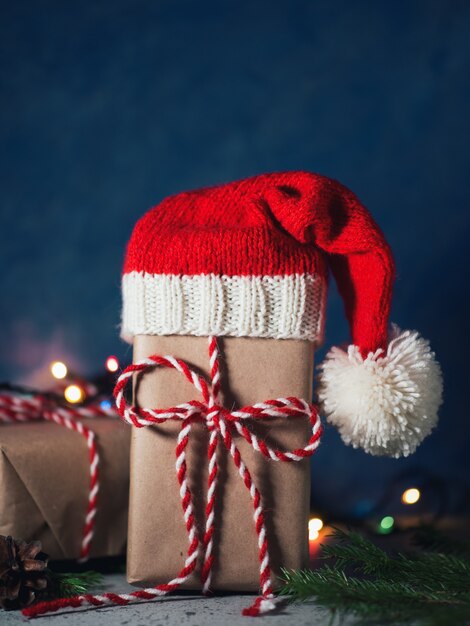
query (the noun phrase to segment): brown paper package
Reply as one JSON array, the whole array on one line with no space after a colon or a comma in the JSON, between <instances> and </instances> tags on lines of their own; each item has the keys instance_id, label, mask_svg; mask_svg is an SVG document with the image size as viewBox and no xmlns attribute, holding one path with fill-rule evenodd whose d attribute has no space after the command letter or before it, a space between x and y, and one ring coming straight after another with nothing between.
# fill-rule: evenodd
<instances>
[{"instance_id":1,"label":"brown paper package","mask_svg":"<svg viewBox=\"0 0 470 626\"><path fill-rule=\"evenodd\" d=\"M89 481L89 468L88 451L85 440L81 435L49 422L0 425L0 534L9 535L27 540L40 540L46 553L53 559L74 559L79 556L88 499ZM95 531L90 553L91 557L116 556L124 553L126 544L129 472L130 427L116 419L97 418L82 420L96 435L100 461L100 486Z\"/></svg>"},{"instance_id":2,"label":"brown paper package","mask_svg":"<svg viewBox=\"0 0 470 626\"><path fill-rule=\"evenodd\" d=\"M175 471L175 447L179 425L173 421L161 425L133 430L131 444L131 466L127 574L129 583L139 585L166 583L177 575L184 564L188 543ZM223 399L226 408L239 407L279 397L296 396L310 401L312 392L313 360L313 345L306 341L230 337L218 339L221 355ZM310 477L309 460L287 463L269 461L237 435L235 441L263 497L272 568L275 574L281 567L300 568L308 564L307 522L309 511ZM252 503L248 492L225 449L219 448L219 473L215 519L213 589L254 592L259 586L259 561ZM136 401L141 407L164 408L201 397L192 385L178 372L165 368L157 368L135 380ZM182 359L208 376L208 340L204 337L182 336L137 336L134 340L134 362L152 354L169 354ZM194 496L197 522L200 529L204 527L204 514L207 474L207 434L200 424L192 430L187 450L189 484ZM307 420L277 418L264 425L256 424L256 433L285 450L301 447L309 440ZM191 589L200 588L198 571L183 587Z\"/></svg>"}]
</instances>

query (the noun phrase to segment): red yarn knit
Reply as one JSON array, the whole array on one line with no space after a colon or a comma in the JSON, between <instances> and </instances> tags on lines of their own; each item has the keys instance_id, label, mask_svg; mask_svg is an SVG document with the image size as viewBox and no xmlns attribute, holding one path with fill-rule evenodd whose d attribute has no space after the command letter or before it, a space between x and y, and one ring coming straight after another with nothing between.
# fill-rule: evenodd
<instances>
[{"instance_id":1,"label":"red yarn knit","mask_svg":"<svg viewBox=\"0 0 470 626\"><path fill-rule=\"evenodd\" d=\"M323 315L328 267L332 270L343 298L354 344L359 346L364 354L386 345L394 266L390 250L380 230L368 212L349 190L337 182L305 171L262 175L229 184L179 194L168 198L152 209L137 223L128 246L123 278L124 305L122 334L171 334L261 336L280 338L304 338L320 343L323 333Z\"/></svg>"}]
</instances>

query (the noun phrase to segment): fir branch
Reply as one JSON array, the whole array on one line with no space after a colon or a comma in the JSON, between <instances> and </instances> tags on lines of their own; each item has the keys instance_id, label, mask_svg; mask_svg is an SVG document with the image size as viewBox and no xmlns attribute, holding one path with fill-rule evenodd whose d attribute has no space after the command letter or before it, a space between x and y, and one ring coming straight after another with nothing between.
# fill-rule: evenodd
<instances>
[{"instance_id":1,"label":"fir branch","mask_svg":"<svg viewBox=\"0 0 470 626\"><path fill-rule=\"evenodd\" d=\"M414 529L413 541L416 546L425 550L447 554L452 554L463 558L470 559L470 541L461 540L450 538L441 531L430 525L424 524Z\"/></svg>"},{"instance_id":2,"label":"fir branch","mask_svg":"<svg viewBox=\"0 0 470 626\"><path fill-rule=\"evenodd\" d=\"M313 599L322 606L340 615L352 614L364 624L369 619L382 622L397 624L414 620L423 625L436 626L447 624L470 624L470 562L454 555L428 553L407 555L403 554L389 555L358 533L348 533L335 529L334 534L337 544L322 546L322 558L331 560L332 564L325 564L317 570L289 571L283 570L281 579L283 586L280 592L295 602Z\"/></svg>"},{"instance_id":3,"label":"fir branch","mask_svg":"<svg viewBox=\"0 0 470 626\"><path fill-rule=\"evenodd\" d=\"M412 604L420 603L450 605L448 604L470 602L470 592L463 592L449 597L449 592L445 590L437 591L431 587L423 586L418 588L406 582L362 579L348 576L342 571L324 565L321 569L314 571L307 570L299 571L291 571L283 570L283 578L284 586L282 594L290 596L293 600L301 600L321 595L323 600L334 599L351 600L386 605L392 605L398 602Z\"/></svg>"},{"instance_id":4,"label":"fir branch","mask_svg":"<svg viewBox=\"0 0 470 626\"><path fill-rule=\"evenodd\" d=\"M281 594L287 595L292 600L301 600L314 599L321 606L343 616L350 614L363 621L369 619L378 622L399 624L413 619L423 624L461 624L470 623L470 593L449 596L445 591L439 593L427 588L418 589L407 583L366 580L346 576L343 572L325 566L319 571L283 572L284 584Z\"/></svg>"},{"instance_id":5,"label":"fir branch","mask_svg":"<svg viewBox=\"0 0 470 626\"><path fill-rule=\"evenodd\" d=\"M335 559L337 567L342 568L349 567L354 570L359 570L363 569L365 573L374 573L380 571L386 574L391 565L389 557L386 553L364 537L358 533L352 531L347 533L335 527L330 537L334 539L337 543L328 545L322 544L322 553L320 558L325 559Z\"/></svg>"},{"instance_id":6,"label":"fir branch","mask_svg":"<svg viewBox=\"0 0 470 626\"><path fill-rule=\"evenodd\" d=\"M361 535L355 532L346 533L338 529L334 529L332 536L338 543L330 545L322 545L322 559L335 559L335 568L347 571L358 572L362 575L399 582L405 579L412 583L424 584L437 590L441 588L451 588L458 592L462 592L470 588L470 562L457 556L432 553L424 553L417 555L405 555L400 553L391 556Z\"/></svg>"},{"instance_id":7,"label":"fir branch","mask_svg":"<svg viewBox=\"0 0 470 626\"><path fill-rule=\"evenodd\" d=\"M54 598L61 598L72 597L76 595L81 595L88 592L90 588L101 583L102 579L102 575L95 571L87 571L79 573L61 573L53 572L49 570L48 574L53 584L52 594Z\"/></svg>"}]
</instances>

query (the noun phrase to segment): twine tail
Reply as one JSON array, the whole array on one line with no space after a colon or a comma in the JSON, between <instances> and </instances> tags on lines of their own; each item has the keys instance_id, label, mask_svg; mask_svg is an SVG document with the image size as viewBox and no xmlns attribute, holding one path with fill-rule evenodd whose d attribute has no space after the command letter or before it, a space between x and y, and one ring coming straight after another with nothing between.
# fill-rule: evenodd
<instances>
[{"instance_id":1,"label":"twine tail","mask_svg":"<svg viewBox=\"0 0 470 626\"><path fill-rule=\"evenodd\" d=\"M277 598L272 594L264 596L259 596L251 606L246 608L242 612L243 616L255 617L271 612L277 608Z\"/></svg>"}]
</instances>

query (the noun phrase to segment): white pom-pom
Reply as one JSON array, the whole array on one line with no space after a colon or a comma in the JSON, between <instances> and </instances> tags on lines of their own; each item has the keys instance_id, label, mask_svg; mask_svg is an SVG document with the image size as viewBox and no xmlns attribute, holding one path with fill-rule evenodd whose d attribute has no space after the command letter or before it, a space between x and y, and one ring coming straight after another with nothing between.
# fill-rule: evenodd
<instances>
[{"instance_id":1,"label":"white pom-pom","mask_svg":"<svg viewBox=\"0 0 470 626\"><path fill-rule=\"evenodd\" d=\"M386 354L381 349L363 358L358 347L352 345L345 351L336 347L330 350L321 366L319 399L329 422L338 428L344 441L371 454L397 457L410 455L437 424L437 411L442 403L442 379L441 368L430 348L429 342L414 331L401 331L394 325Z\"/></svg>"}]
</instances>

